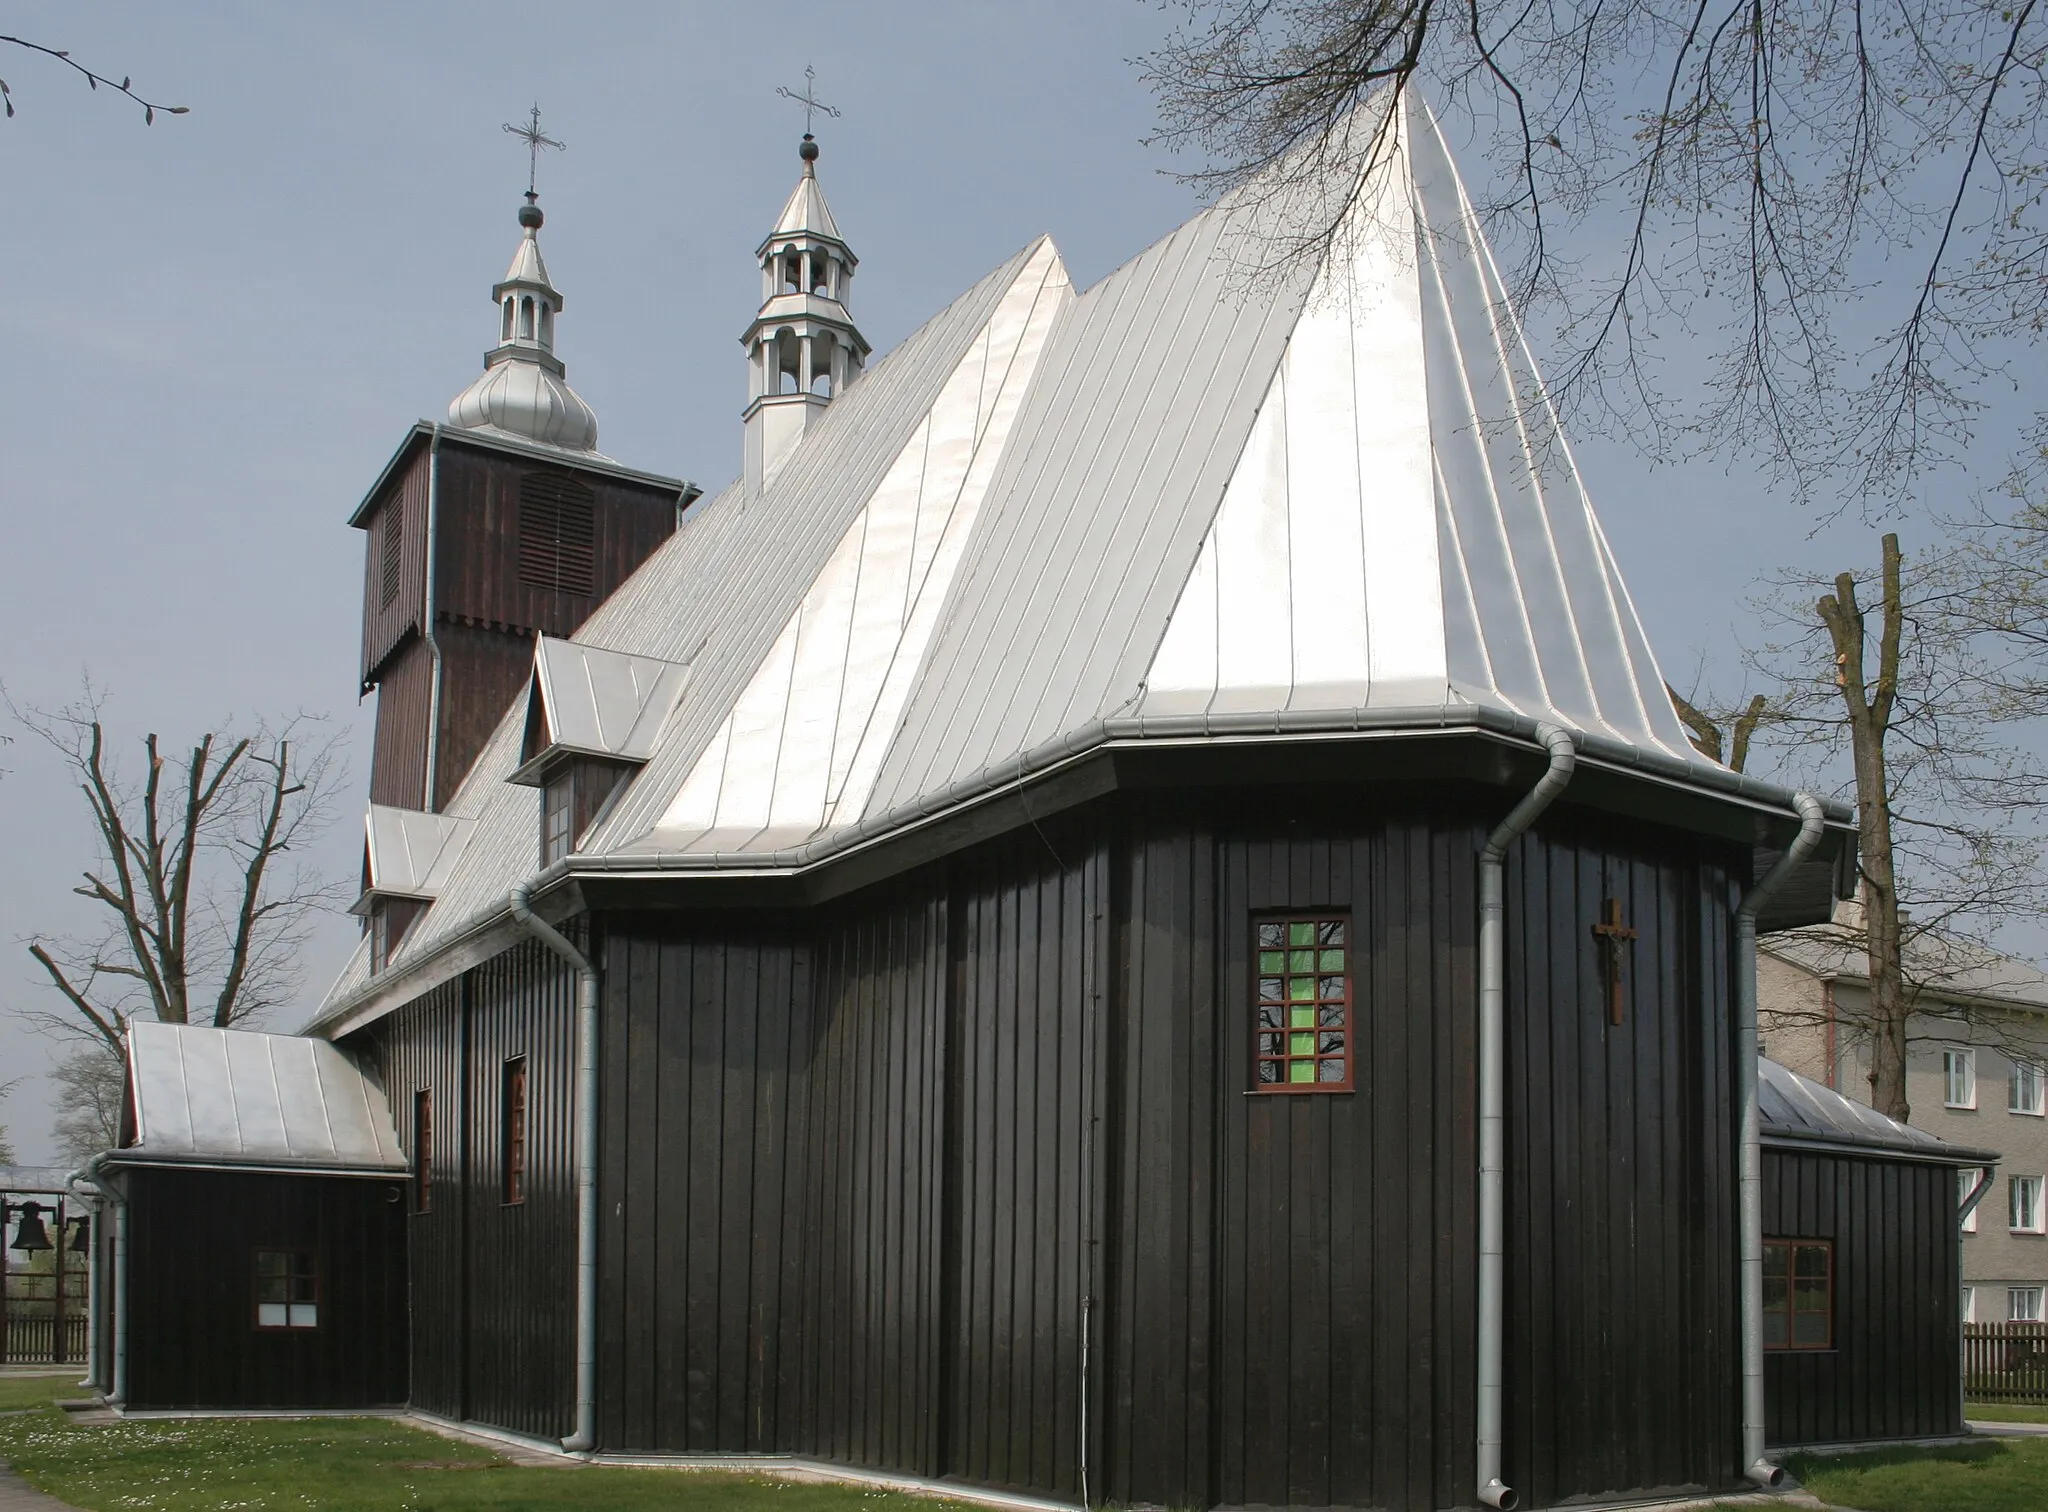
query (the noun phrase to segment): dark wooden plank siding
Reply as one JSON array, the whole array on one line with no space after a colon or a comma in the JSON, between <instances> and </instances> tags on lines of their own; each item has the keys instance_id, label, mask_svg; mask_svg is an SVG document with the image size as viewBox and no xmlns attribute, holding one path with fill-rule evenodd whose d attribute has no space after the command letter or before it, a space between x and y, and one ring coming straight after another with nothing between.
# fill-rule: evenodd
<instances>
[{"instance_id":1,"label":"dark wooden plank siding","mask_svg":"<svg viewBox=\"0 0 2048 1512\"><path fill-rule=\"evenodd\" d=\"M451 622L442 617L437 631L445 669L438 719L440 733L432 807L437 810L450 800L516 699L522 698L531 678L535 655L532 633L516 634ZM539 835L536 827L535 838L537 867Z\"/></svg>"},{"instance_id":2,"label":"dark wooden plank siding","mask_svg":"<svg viewBox=\"0 0 2048 1512\"><path fill-rule=\"evenodd\" d=\"M1960 1277L1954 1170L1950 1167L1766 1147L1763 1164L1764 1231L1767 1237L1828 1239L1835 1243L1834 1348L1822 1351L1769 1351L1765 1357L1767 1442L1780 1446L1960 1434Z\"/></svg>"},{"instance_id":3,"label":"dark wooden plank siding","mask_svg":"<svg viewBox=\"0 0 2048 1512\"><path fill-rule=\"evenodd\" d=\"M128 1319L128 1403L135 1408L351 1408L403 1403L407 1395L405 1316L406 1264L402 1183L376 1179L139 1169L124 1175L129 1204ZM255 1326L255 1252L261 1248L313 1252L319 1273L318 1327L305 1330L258 1330Z\"/></svg>"},{"instance_id":4,"label":"dark wooden plank siding","mask_svg":"<svg viewBox=\"0 0 2048 1512\"><path fill-rule=\"evenodd\" d=\"M412 1298L419 1406L537 1437L562 1437L573 1428L575 1205L573 1150L574 977L556 957L532 943L508 952L383 1021L371 1034L403 1138L409 1146L411 1093L424 1087L434 1091L437 1129L434 1212L409 1219L413 1247L421 1259ZM526 1057L528 1098L525 1198L518 1204L505 1202L502 1131L505 1062Z\"/></svg>"},{"instance_id":5,"label":"dark wooden plank siding","mask_svg":"<svg viewBox=\"0 0 2048 1512\"><path fill-rule=\"evenodd\" d=\"M1613 828L1560 814L1511 852L1508 871L1508 1481L1536 1506L1576 1495L1725 1486L1731 1482L1736 1384L1732 1140L1727 963L1739 857L1698 854L1676 836ZM1606 976L1592 927L1612 898L1639 935L1624 951L1624 1022L1610 1023Z\"/></svg>"}]
</instances>

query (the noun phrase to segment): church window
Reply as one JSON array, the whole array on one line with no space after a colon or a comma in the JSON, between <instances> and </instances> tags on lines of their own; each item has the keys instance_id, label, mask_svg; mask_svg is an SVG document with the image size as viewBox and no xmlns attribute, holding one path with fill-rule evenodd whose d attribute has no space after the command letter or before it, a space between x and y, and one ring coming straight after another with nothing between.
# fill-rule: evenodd
<instances>
[{"instance_id":1,"label":"church window","mask_svg":"<svg viewBox=\"0 0 2048 1512\"><path fill-rule=\"evenodd\" d=\"M400 947L406 931L424 909L424 905L420 900L388 897L374 900L369 909L368 924L370 935L370 969L373 974L384 970Z\"/></svg>"},{"instance_id":2,"label":"church window","mask_svg":"<svg viewBox=\"0 0 2048 1512\"><path fill-rule=\"evenodd\" d=\"M380 521L381 577L380 607L389 608L395 600L400 586L402 560L404 511L402 498L394 496L384 508Z\"/></svg>"},{"instance_id":3,"label":"church window","mask_svg":"<svg viewBox=\"0 0 2048 1512\"><path fill-rule=\"evenodd\" d=\"M539 340L542 345L551 347L552 337L552 307L544 301L539 305Z\"/></svg>"},{"instance_id":4,"label":"church window","mask_svg":"<svg viewBox=\"0 0 2048 1512\"><path fill-rule=\"evenodd\" d=\"M431 1089L419 1089L414 1096L414 1131L413 1209L417 1214L431 1211L434 1131Z\"/></svg>"},{"instance_id":5,"label":"church window","mask_svg":"<svg viewBox=\"0 0 2048 1512\"><path fill-rule=\"evenodd\" d=\"M829 293L829 275L832 261L820 253L811 253L810 258L811 271L810 286L812 293L825 294Z\"/></svg>"},{"instance_id":6,"label":"church window","mask_svg":"<svg viewBox=\"0 0 2048 1512\"><path fill-rule=\"evenodd\" d=\"M1328 912L1254 920L1254 990L1255 1088L1264 1092L1347 1091L1353 1089L1352 1034L1353 1003L1348 919Z\"/></svg>"},{"instance_id":7,"label":"church window","mask_svg":"<svg viewBox=\"0 0 2048 1512\"><path fill-rule=\"evenodd\" d=\"M512 338L514 315L514 300L509 297L503 303L501 341L508 341Z\"/></svg>"},{"instance_id":8,"label":"church window","mask_svg":"<svg viewBox=\"0 0 2048 1512\"><path fill-rule=\"evenodd\" d=\"M526 1188L527 1120L527 1060L523 1055L504 1062L501 1134L501 1161L503 1176L503 1202L507 1205L523 1204Z\"/></svg>"},{"instance_id":9,"label":"church window","mask_svg":"<svg viewBox=\"0 0 2048 1512\"><path fill-rule=\"evenodd\" d=\"M791 291L801 291L801 254L796 247L785 247L781 255L782 277L784 288Z\"/></svg>"},{"instance_id":10,"label":"church window","mask_svg":"<svg viewBox=\"0 0 2048 1512\"><path fill-rule=\"evenodd\" d=\"M542 864L549 865L566 857L573 849L574 766L555 774L543 787Z\"/></svg>"},{"instance_id":11,"label":"church window","mask_svg":"<svg viewBox=\"0 0 2048 1512\"><path fill-rule=\"evenodd\" d=\"M522 298L520 308L519 334L522 339L531 340L534 335L534 301L531 296Z\"/></svg>"},{"instance_id":12,"label":"church window","mask_svg":"<svg viewBox=\"0 0 2048 1512\"><path fill-rule=\"evenodd\" d=\"M318 1327L319 1283L317 1259L311 1251L260 1249L255 1252L256 1326L259 1330L287 1330L310 1329Z\"/></svg>"},{"instance_id":13,"label":"church window","mask_svg":"<svg viewBox=\"0 0 2048 1512\"><path fill-rule=\"evenodd\" d=\"M531 587L585 596L595 593L595 492L567 473L538 469L525 475L519 492L519 580Z\"/></svg>"},{"instance_id":14,"label":"church window","mask_svg":"<svg viewBox=\"0 0 2048 1512\"><path fill-rule=\"evenodd\" d=\"M1768 1239L1764 1240L1763 1299L1763 1333L1766 1350L1832 1349L1833 1243L1827 1240Z\"/></svg>"}]
</instances>

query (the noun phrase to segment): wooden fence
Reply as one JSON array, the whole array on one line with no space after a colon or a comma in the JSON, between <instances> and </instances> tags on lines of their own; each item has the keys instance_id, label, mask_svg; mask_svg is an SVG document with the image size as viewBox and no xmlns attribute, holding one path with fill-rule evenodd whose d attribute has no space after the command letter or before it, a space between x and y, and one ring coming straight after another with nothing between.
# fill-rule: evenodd
<instances>
[{"instance_id":1,"label":"wooden fence","mask_svg":"<svg viewBox=\"0 0 2048 1512\"><path fill-rule=\"evenodd\" d=\"M56 1319L51 1316L23 1316L17 1313L6 1319L4 1339L0 1339L0 1349L6 1364L84 1364L89 1347L88 1318L76 1312L63 1318L63 1351L56 1351Z\"/></svg>"},{"instance_id":2,"label":"wooden fence","mask_svg":"<svg viewBox=\"0 0 2048 1512\"><path fill-rule=\"evenodd\" d=\"M2024 1322L2016 1323L1972 1323L1964 1325L1964 1379L1966 1401L2048 1405L2048 1322Z\"/></svg>"}]
</instances>

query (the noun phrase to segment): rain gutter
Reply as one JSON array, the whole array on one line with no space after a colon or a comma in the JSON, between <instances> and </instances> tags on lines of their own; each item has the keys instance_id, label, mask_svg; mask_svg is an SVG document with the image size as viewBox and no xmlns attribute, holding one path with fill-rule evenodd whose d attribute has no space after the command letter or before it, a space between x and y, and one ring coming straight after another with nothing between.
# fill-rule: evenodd
<instances>
[{"instance_id":1,"label":"rain gutter","mask_svg":"<svg viewBox=\"0 0 2048 1512\"><path fill-rule=\"evenodd\" d=\"M1489 836L1479 856L1478 1064L1479 1136L1477 1323L1476 1493L1483 1504L1510 1512L1519 1505L1519 1494L1502 1480L1504 1433L1505 1116L1504 865L1508 846L1525 833L1572 779L1578 755L1572 734L1546 722L1536 731L1551 761L1543 776Z\"/></svg>"},{"instance_id":2,"label":"rain gutter","mask_svg":"<svg viewBox=\"0 0 2048 1512\"><path fill-rule=\"evenodd\" d=\"M760 851L580 853L552 864L529 881L529 894L538 895L575 875L698 873L783 877L902 834L926 822L1054 773L1106 747L1126 743L1358 735L1386 737L1470 733L1541 745L1544 722L1458 700L1440 705L1319 711L1119 716L1095 721L957 780L952 784L793 847ZM1573 736L1581 762L1696 792L1703 789L1777 816L1795 806L1792 792L1722 768L1641 750L1611 737L1581 734ZM418 979L439 980L430 970L442 957L484 941L505 924L506 914L495 911L479 916L418 959L402 959L310 1022L306 1032L328 1033L342 1023L359 1024L365 1004L409 1001ZM1839 805L1831 817L1847 824L1850 810Z\"/></svg>"},{"instance_id":3,"label":"rain gutter","mask_svg":"<svg viewBox=\"0 0 2048 1512\"><path fill-rule=\"evenodd\" d=\"M1757 917L1762 907L1821 841L1827 816L1821 801L1807 793L1796 793L1791 800L1802 821L1798 835L1766 875L1754 885L1738 907L1735 973L1735 1071L1738 1118L1739 1315L1742 1374L1741 1460L1743 1477L1768 1490L1784 1484L1784 1470L1766 1458L1762 1299L1763 1258L1757 973Z\"/></svg>"},{"instance_id":4,"label":"rain gutter","mask_svg":"<svg viewBox=\"0 0 2048 1512\"><path fill-rule=\"evenodd\" d=\"M598 972L586 956L559 931L532 912L533 881L513 887L506 903L516 923L570 966L576 975L576 1043L574 1156L576 1169L577 1233L575 1428L562 1442L563 1450L580 1454L594 1449L596 1434L596 1368L598 1236L597 1181L598 1109Z\"/></svg>"}]
</instances>

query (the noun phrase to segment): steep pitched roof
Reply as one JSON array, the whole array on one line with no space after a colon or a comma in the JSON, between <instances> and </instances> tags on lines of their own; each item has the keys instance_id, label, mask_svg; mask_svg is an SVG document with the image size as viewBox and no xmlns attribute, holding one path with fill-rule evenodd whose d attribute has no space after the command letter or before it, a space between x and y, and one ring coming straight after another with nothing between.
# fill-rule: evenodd
<instances>
[{"instance_id":1,"label":"steep pitched roof","mask_svg":"<svg viewBox=\"0 0 2048 1512\"><path fill-rule=\"evenodd\" d=\"M575 643L689 666L691 683L637 775L582 844L575 866L780 867L945 806L1056 757L1114 737L1463 725L1520 731L1551 719L1609 759L1721 790L1768 791L1701 758L1688 744L1436 125L1418 108L1352 200L1345 234L1321 265L1273 256L1291 228L1255 187L1202 213L1082 294L1074 292L1049 240L1036 241L846 389L758 494L733 487L693 517L574 637ZM437 905L409 932L395 965L421 959L486 916L537 864L535 795L504 783L518 756L515 710L449 808L480 826ZM364 985L348 974L330 1002L347 1003Z\"/></svg>"}]
</instances>

